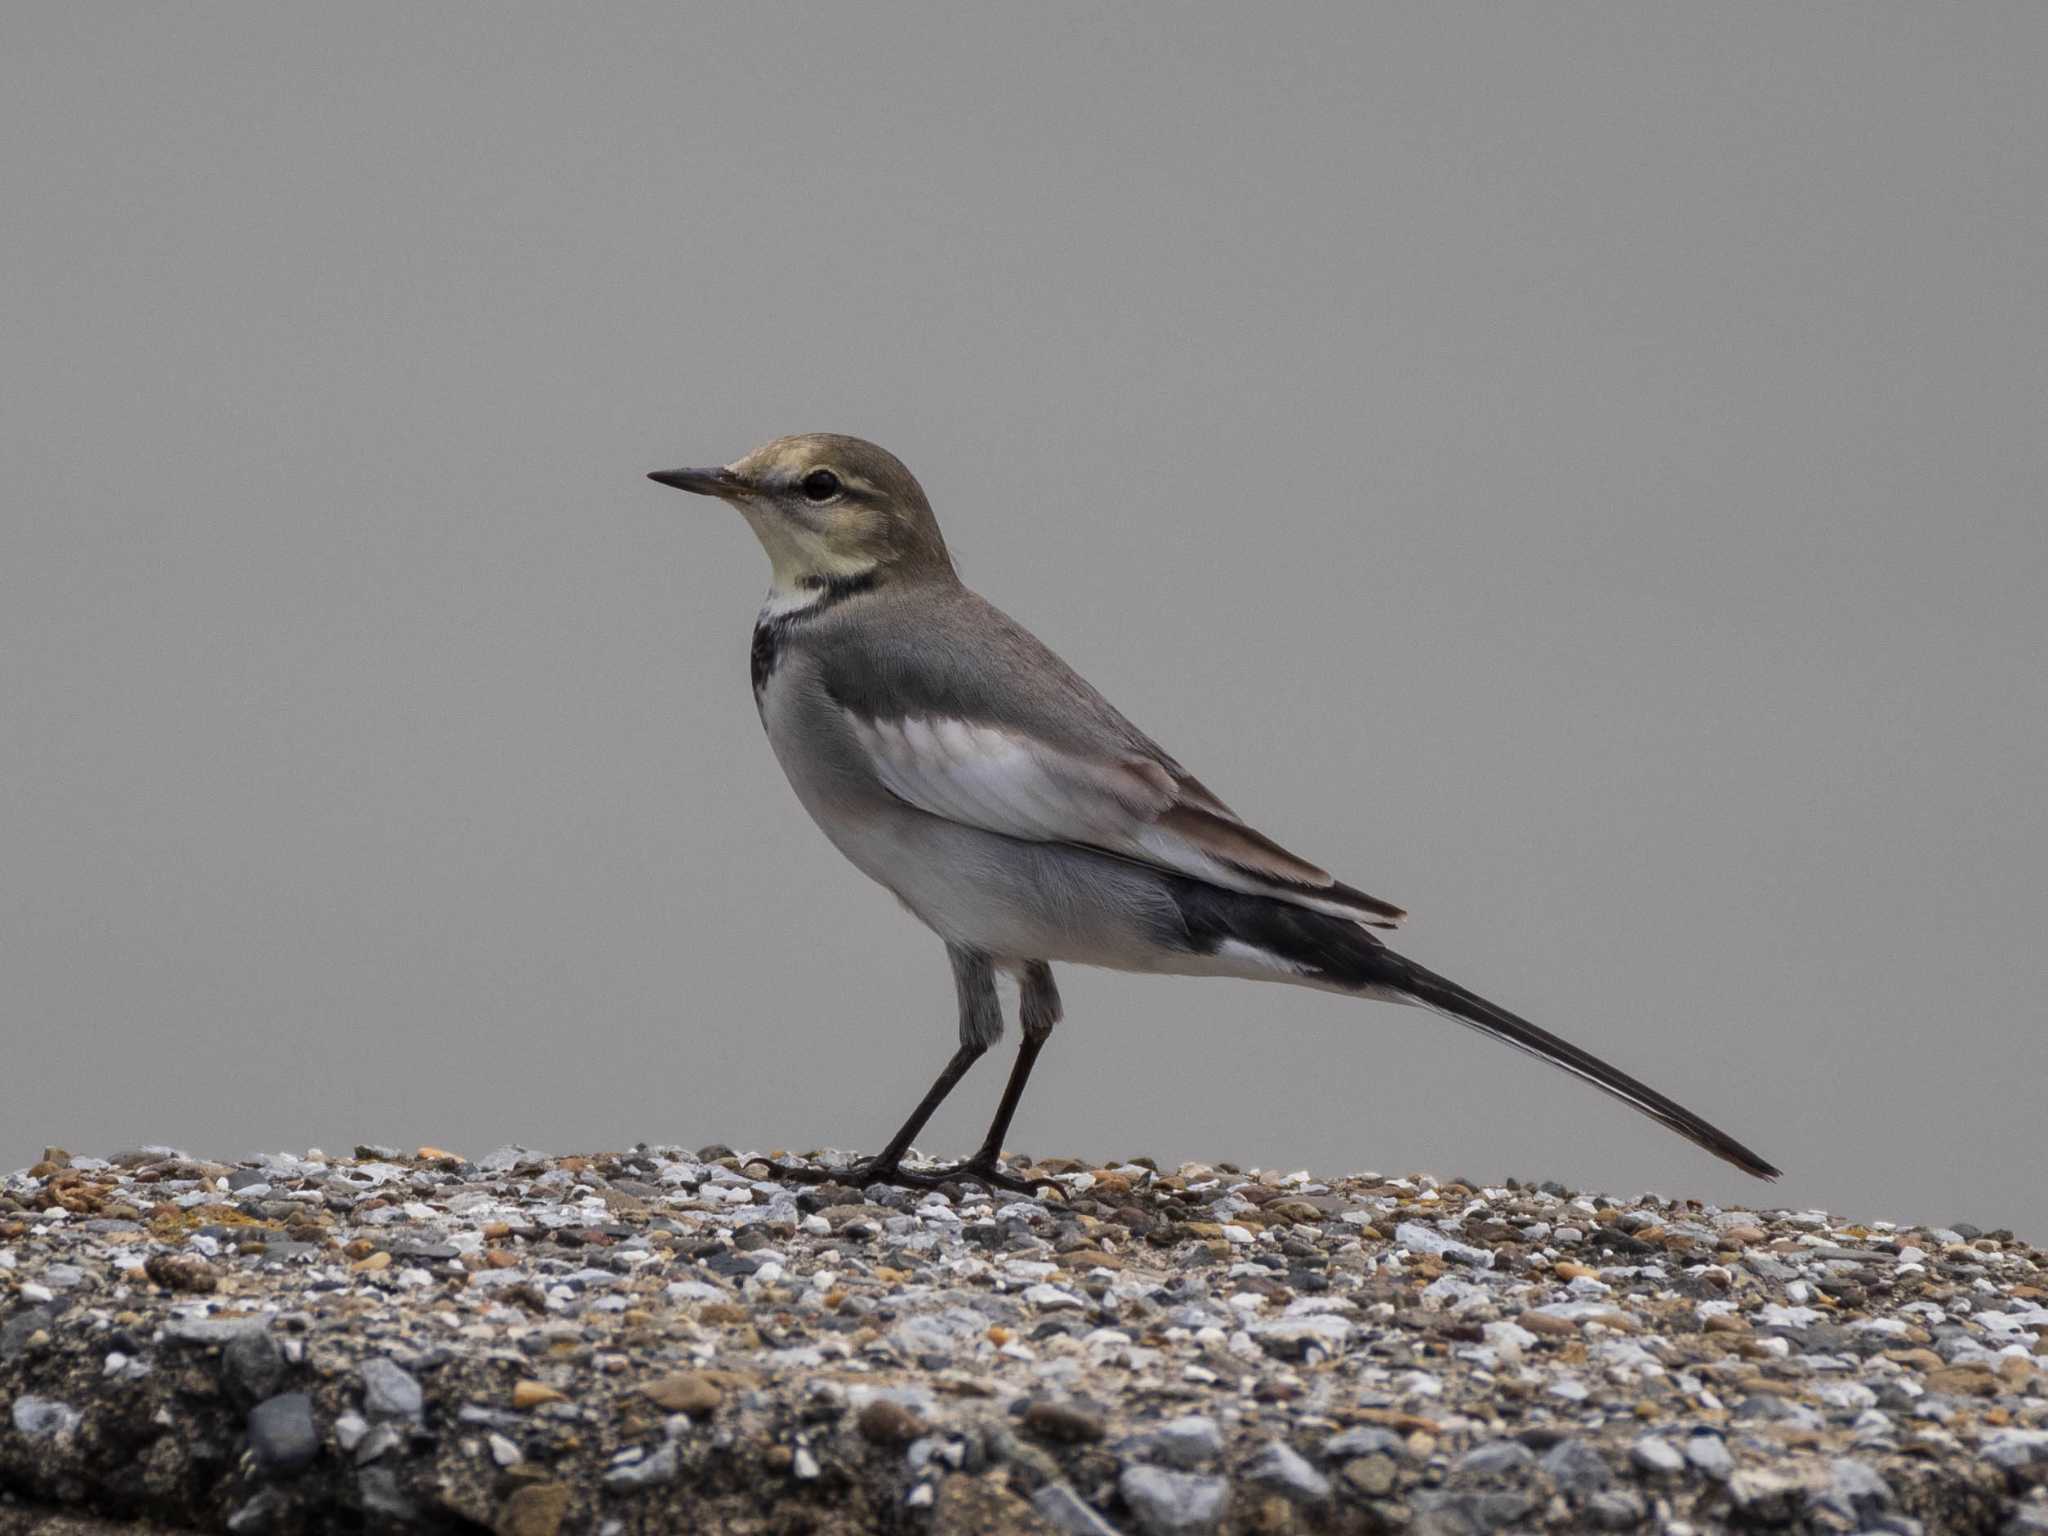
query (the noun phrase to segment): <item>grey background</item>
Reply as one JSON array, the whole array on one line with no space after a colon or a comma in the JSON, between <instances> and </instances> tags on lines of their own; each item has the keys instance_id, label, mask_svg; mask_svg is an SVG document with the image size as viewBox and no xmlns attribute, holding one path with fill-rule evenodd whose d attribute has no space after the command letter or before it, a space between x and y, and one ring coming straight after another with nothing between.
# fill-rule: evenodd
<instances>
[{"instance_id":1,"label":"grey background","mask_svg":"<svg viewBox=\"0 0 2048 1536\"><path fill-rule=\"evenodd\" d=\"M1568 1079L1421 1013L1253 984L1067 973L1068 1013L1012 1140L1040 1152L1542 1178L2048 1233L2043 1161L2048 348L2048 13L2037 5L1228 9L143 6L14 8L0 52L0 345L0 868L0 1162L160 1138L218 1154L375 1140L570 1150L661 1140L874 1147L951 1049L951 993L939 947L804 822L758 731L744 661L766 565L739 519L639 478L814 428L876 437L923 477L969 580L1042 634L1257 824L1413 912L1409 952L1652 1079L1793 1170L1767 1191ZM991 1061L933 1124L927 1147L970 1148L1006 1069Z\"/></svg>"}]
</instances>

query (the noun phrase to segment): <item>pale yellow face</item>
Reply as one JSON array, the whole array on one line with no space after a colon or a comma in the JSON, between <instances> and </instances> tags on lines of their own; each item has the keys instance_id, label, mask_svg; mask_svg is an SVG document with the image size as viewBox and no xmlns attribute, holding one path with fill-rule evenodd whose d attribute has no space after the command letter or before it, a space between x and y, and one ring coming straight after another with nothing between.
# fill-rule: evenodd
<instances>
[{"instance_id":1,"label":"pale yellow face","mask_svg":"<svg viewBox=\"0 0 2048 1536\"><path fill-rule=\"evenodd\" d=\"M890 556L897 511L890 503L887 488L874 482L833 439L807 435L776 439L726 466L737 483L733 499L769 556L775 591L794 592L819 583L852 579L875 572Z\"/></svg>"},{"instance_id":2,"label":"pale yellow face","mask_svg":"<svg viewBox=\"0 0 2048 1536\"><path fill-rule=\"evenodd\" d=\"M900 460L872 443L840 434L807 434L777 439L719 468L654 472L649 478L676 488L730 502L742 512L769 556L773 577L771 602L795 600L829 585L860 579L902 581L954 579L952 565L924 491Z\"/></svg>"}]
</instances>

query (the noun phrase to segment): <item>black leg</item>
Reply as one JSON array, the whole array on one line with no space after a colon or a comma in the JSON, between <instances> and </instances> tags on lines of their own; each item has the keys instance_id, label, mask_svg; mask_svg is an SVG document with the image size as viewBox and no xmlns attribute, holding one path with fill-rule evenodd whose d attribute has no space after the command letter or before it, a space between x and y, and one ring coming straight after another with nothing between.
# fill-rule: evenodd
<instances>
[{"instance_id":1,"label":"black leg","mask_svg":"<svg viewBox=\"0 0 2048 1536\"><path fill-rule=\"evenodd\" d=\"M995 1169L1013 1118L1039 1054L1061 1016L1061 1006L1050 968L1044 961L1032 961L1026 966L1022 982L1020 1013L1024 1037L1001 1100L982 1146L969 1164Z\"/></svg>"},{"instance_id":2,"label":"black leg","mask_svg":"<svg viewBox=\"0 0 2048 1536\"><path fill-rule=\"evenodd\" d=\"M931 1188L941 1181L940 1171L913 1174L901 1169L901 1160L927 1122L963 1076L1001 1034L1002 1019L992 963L986 955L949 945L960 1009L958 1049L913 1112L878 1156L841 1170L778 1163L757 1158L779 1177L808 1183L844 1182L858 1187L878 1182Z\"/></svg>"},{"instance_id":3,"label":"black leg","mask_svg":"<svg viewBox=\"0 0 2048 1536\"><path fill-rule=\"evenodd\" d=\"M883 1150L873 1161L878 1167L895 1168L932 1115L966 1072L986 1052L986 1046L976 1042L961 1044L927 1093Z\"/></svg>"}]
</instances>

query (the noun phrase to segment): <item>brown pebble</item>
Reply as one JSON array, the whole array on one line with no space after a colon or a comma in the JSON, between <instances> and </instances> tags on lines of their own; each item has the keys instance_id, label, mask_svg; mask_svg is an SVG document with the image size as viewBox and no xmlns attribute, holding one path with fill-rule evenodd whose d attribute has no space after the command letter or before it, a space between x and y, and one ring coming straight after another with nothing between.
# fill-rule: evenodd
<instances>
[{"instance_id":1,"label":"brown pebble","mask_svg":"<svg viewBox=\"0 0 2048 1536\"><path fill-rule=\"evenodd\" d=\"M926 1426L920 1417L904 1405L893 1400L879 1398L865 1405L859 1416L858 1427L863 1437L874 1443L889 1445L907 1444L924 1434Z\"/></svg>"},{"instance_id":2,"label":"brown pebble","mask_svg":"<svg viewBox=\"0 0 2048 1536\"><path fill-rule=\"evenodd\" d=\"M724 1395L721 1387L700 1372L688 1371L665 1375L640 1387L641 1394L666 1412L679 1412L701 1417L711 1414L719 1407Z\"/></svg>"},{"instance_id":3,"label":"brown pebble","mask_svg":"<svg viewBox=\"0 0 2048 1536\"><path fill-rule=\"evenodd\" d=\"M493 1536L556 1536L568 1511L571 1497L570 1489L562 1483L527 1484L514 1490L500 1506L493 1528Z\"/></svg>"},{"instance_id":4,"label":"brown pebble","mask_svg":"<svg viewBox=\"0 0 2048 1536\"><path fill-rule=\"evenodd\" d=\"M217 1289L219 1280L218 1272L200 1256L191 1254L158 1253L145 1260L144 1271L149 1280L169 1290L196 1293L212 1292Z\"/></svg>"},{"instance_id":5,"label":"brown pebble","mask_svg":"<svg viewBox=\"0 0 2048 1536\"><path fill-rule=\"evenodd\" d=\"M1392 1491L1397 1481L1398 1469L1394 1461L1386 1455L1377 1453L1346 1462L1342 1475L1345 1481L1360 1494L1374 1498L1382 1497Z\"/></svg>"},{"instance_id":6,"label":"brown pebble","mask_svg":"<svg viewBox=\"0 0 2048 1536\"><path fill-rule=\"evenodd\" d=\"M1578 1330L1576 1324L1568 1319L1545 1313L1529 1312L1521 1314L1516 1320L1522 1326L1532 1332L1555 1337L1575 1336Z\"/></svg>"},{"instance_id":7,"label":"brown pebble","mask_svg":"<svg viewBox=\"0 0 2048 1536\"><path fill-rule=\"evenodd\" d=\"M1054 1400L1040 1400L1029 1405L1023 1415L1024 1426L1043 1438L1069 1443L1079 1443L1102 1439L1107 1429L1101 1415L1088 1407L1074 1402Z\"/></svg>"},{"instance_id":8,"label":"brown pebble","mask_svg":"<svg viewBox=\"0 0 2048 1536\"><path fill-rule=\"evenodd\" d=\"M544 1383L529 1379L522 1379L515 1383L512 1394L513 1407L523 1410L530 1409L550 1403L566 1401L566 1394Z\"/></svg>"},{"instance_id":9,"label":"brown pebble","mask_svg":"<svg viewBox=\"0 0 2048 1536\"><path fill-rule=\"evenodd\" d=\"M390 1252L381 1250L371 1253L353 1263L352 1269L357 1272L376 1272L390 1267L392 1260Z\"/></svg>"},{"instance_id":10,"label":"brown pebble","mask_svg":"<svg viewBox=\"0 0 2048 1536\"><path fill-rule=\"evenodd\" d=\"M1929 1371L1924 1383L1929 1391L1954 1395L1995 1396L1999 1389L1999 1380L1987 1369L1965 1366L1953 1366L1942 1369Z\"/></svg>"}]
</instances>

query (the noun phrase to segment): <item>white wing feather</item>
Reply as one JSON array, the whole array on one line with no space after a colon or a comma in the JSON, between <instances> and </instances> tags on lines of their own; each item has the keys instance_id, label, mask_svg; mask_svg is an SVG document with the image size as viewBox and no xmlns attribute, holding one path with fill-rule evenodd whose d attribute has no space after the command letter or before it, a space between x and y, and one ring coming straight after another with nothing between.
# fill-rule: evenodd
<instances>
[{"instance_id":1,"label":"white wing feather","mask_svg":"<svg viewBox=\"0 0 2048 1536\"><path fill-rule=\"evenodd\" d=\"M883 785L895 796L929 814L1022 840L1081 844L1230 889L1276 896L1330 915L1387 926L1399 920L1399 910L1335 882L1331 876L1247 828L1198 785L1151 758L1095 759L1066 752L1019 731L947 717L870 719L848 711L845 718Z\"/></svg>"}]
</instances>

